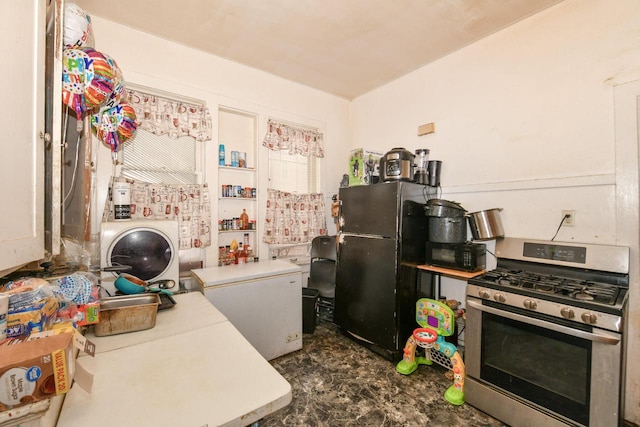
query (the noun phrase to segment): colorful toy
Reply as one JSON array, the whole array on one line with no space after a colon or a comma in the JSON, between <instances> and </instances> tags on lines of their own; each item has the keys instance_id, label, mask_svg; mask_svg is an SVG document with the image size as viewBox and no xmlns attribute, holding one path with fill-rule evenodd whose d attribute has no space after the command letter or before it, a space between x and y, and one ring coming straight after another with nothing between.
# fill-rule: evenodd
<instances>
[{"instance_id":1,"label":"colorful toy","mask_svg":"<svg viewBox=\"0 0 640 427\"><path fill-rule=\"evenodd\" d=\"M422 298L416 302L416 321L421 327L414 330L412 335L408 339L405 345L403 359L397 364L396 369L401 374L408 375L414 372L420 364L431 365L434 361L444 367L453 371L454 375L454 384L447 389L444 396L447 401L454 405L462 405L464 401L464 389L465 367L463 360L455 345L445 341L445 337L453 335L455 318L453 311L445 304L435 300ZM416 357L416 347L425 348L424 357Z\"/></svg>"}]
</instances>

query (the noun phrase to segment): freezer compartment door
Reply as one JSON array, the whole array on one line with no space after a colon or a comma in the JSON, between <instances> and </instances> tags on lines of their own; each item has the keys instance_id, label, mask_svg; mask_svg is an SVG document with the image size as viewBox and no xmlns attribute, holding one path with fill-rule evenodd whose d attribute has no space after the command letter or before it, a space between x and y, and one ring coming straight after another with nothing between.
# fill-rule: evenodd
<instances>
[{"instance_id":1,"label":"freezer compartment door","mask_svg":"<svg viewBox=\"0 0 640 427\"><path fill-rule=\"evenodd\" d=\"M396 238L398 234L399 211L398 192L401 187L396 183L383 183L379 184L341 188L339 193L340 203L340 223L342 232L356 234L379 235L392 238Z\"/></svg>"},{"instance_id":2,"label":"freezer compartment door","mask_svg":"<svg viewBox=\"0 0 640 427\"><path fill-rule=\"evenodd\" d=\"M393 351L397 350L396 293L396 261L397 241L393 239L366 237L354 235L341 235L336 276L336 288L334 322L345 331L352 333L385 349Z\"/></svg>"}]
</instances>

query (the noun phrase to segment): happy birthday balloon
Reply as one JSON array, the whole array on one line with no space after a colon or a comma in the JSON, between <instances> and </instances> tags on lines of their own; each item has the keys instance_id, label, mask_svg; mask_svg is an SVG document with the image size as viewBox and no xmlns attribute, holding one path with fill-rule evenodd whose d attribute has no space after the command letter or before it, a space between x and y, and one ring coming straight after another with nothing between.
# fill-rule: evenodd
<instances>
[{"instance_id":1,"label":"happy birthday balloon","mask_svg":"<svg viewBox=\"0 0 640 427\"><path fill-rule=\"evenodd\" d=\"M75 111L77 120L82 120L82 116L86 110L86 105L84 96L85 90L85 66L88 59L88 55L80 49L64 49L63 56L63 76L62 95L63 103Z\"/></svg>"},{"instance_id":2,"label":"happy birthday balloon","mask_svg":"<svg viewBox=\"0 0 640 427\"><path fill-rule=\"evenodd\" d=\"M130 139L137 128L135 111L130 105L123 101L110 109L105 109L96 114L92 115L91 119L92 127L100 139L111 148L112 152L117 152L121 144Z\"/></svg>"},{"instance_id":3,"label":"happy birthday balloon","mask_svg":"<svg viewBox=\"0 0 640 427\"><path fill-rule=\"evenodd\" d=\"M100 110L110 109L117 105L122 101L124 94L125 87L124 84L124 79L122 73L115 60L108 55L103 53L103 54L107 61L113 69L113 90L111 94L107 100L100 106Z\"/></svg>"},{"instance_id":4,"label":"happy birthday balloon","mask_svg":"<svg viewBox=\"0 0 640 427\"><path fill-rule=\"evenodd\" d=\"M88 47L93 47L94 44L91 18L86 14L84 10L74 3L66 3L64 11L64 20L63 41L65 48Z\"/></svg>"},{"instance_id":5,"label":"happy birthday balloon","mask_svg":"<svg viewBox=\"0 0 640 427\"><path fill-rule=\"evenodd\" d=\"M125 142L132 138L135 131L137 129L136 116L135 110L132 106L125 102L121 100L120 106L122 106L122 121L118 128L117 132L121 143Z\"/></svg>"},{"instance_id":6,"label":"happy birthday balloon","mask_svg":"<svg viewBox=\"0 0 640 427\"><path fill-rule=\"evenodd\" d=\"M93 109L99 106L107 100L113 94L114 84L115 72L112 66L105 56L101 53L92 48L87 48L80 49L87 54L88 58L85 68L85 88L84 93L86 108Z\"/></svg>"}]
</instances>

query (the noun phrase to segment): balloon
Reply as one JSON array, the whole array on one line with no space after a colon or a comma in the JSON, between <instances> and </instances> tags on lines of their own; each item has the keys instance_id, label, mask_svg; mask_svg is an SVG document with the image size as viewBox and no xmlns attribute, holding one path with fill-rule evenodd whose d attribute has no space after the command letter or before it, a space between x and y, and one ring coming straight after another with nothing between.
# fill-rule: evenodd
<instances>
[{"instance_id":1,"label":"balloon","mask_svg":"<svg viewBox=\"0 0 640 427\"><path fill-rule=\"evenodd\" d=\"M82 120L82 115L86 110L86 106L84 94L85 90L85 66L89 58L87 54L81 50L77 49L64 49L63 54L63 76L62 95L63 103L75 111L78 121Z\"/></svg>"},{"instance_id":2,"label":"balloon","mask_svg":"<svg viewBox=\"0 0 640 427\"><path fill-rule=\"evenodd\" d=\"M100 107L101 110L109 109L119 104L123 98L125 89L123 76L121 71L116 62L108 54L103 54L107 61L111 66L114 71L113 84L113 92L109 97Z\"/></svg>"},{"instance_id":3,"label":"balloon","mask_svg":"<svg viewBox=\"0 0 640 427\"><path fill-rule=\"evenodd\" d=\"M125 142L131 138L137 128L136 117L135 109L127 103L121 101L120 105L122 106L122 122L118 128L118 135L121 143Z\"/></svg>"},{"instance_id":4,"label":"balloon","mask_svg":"<svg viewBox=\"0 0 640 427\"><path fill-rule=\"evenodd\" d=\"M86 53L89 59L85 67L85 88L84 93L86 109L94 109L107 100L113 94L115 72L112 66L105 56L101 53L92 48L87 47L80 49Z\"/></svg>"},{"instance_id":5,"label":"balloon","mask_svg":"<svg viewBox=\"0 0 640 427\"><path fill-rule=\"evenodd\" d=\"M84 47L93 47L94 43L92 25L90 16L86 14L84 10L74 3L66 3L64 11L64 22L63 41L65 48Z\"/></svg>"},{"instance_id":6,"label":"balloon","mask_svg":"<svg viewBox=\"0 0 640 427\"><path fill-rule=\"evenodd\" d=\"M110 146L112 152L118 152L119 145L130 139L137 128L135 110L127 103L122 100L119 104L109 109L104 109L91 117L91 123L98 137L106 144Z\"/></svg>"}]
</instances>

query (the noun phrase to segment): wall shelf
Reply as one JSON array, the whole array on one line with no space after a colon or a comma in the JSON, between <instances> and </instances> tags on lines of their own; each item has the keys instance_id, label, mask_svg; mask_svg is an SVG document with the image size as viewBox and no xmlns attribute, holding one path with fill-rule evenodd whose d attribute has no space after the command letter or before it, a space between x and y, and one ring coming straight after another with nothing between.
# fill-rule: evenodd
<instances>
[{"instance_id":1,"label":"wall shelf","mask_svg":"<svg viewBox=\"0 0 640 427\"><path fill-rule=\"evenodd\" d=\"M218 111L219 124L218 135L218 144L223 144L225 149L225 156L224 165L218 165L218 221L239 218L245 210L250 221L255 221L257 229L238 230L218 230L218 247L230 245L233 240L239 243L243 242L245 233L249 233L254 256L258 256L258 243L256 239L258 223L258 210L257 197L230 196L224 194L233 194L233 188L248 189L254 189L257 196L257 127L258 119L257 115L244 112L229 108L220 107ZM233 151L245 154L247 167L230 166Z\"/></svg>"}]
</instances>

